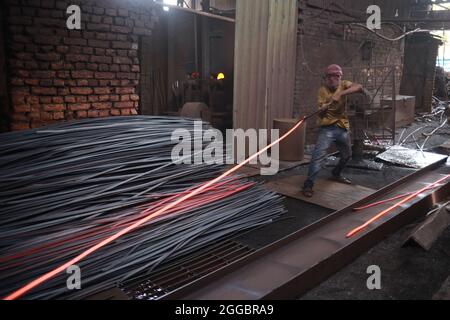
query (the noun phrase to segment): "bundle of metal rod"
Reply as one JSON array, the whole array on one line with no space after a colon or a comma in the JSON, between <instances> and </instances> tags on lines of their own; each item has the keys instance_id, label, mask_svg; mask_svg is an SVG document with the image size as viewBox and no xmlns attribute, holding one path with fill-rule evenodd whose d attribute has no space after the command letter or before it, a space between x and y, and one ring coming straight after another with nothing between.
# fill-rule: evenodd
<instances>
[{"instance_id":1,"label":"bundle of metal rod","mask_svg":"<svg viewBox=\"0 0 450 320\"><path fill-rule=\"evenodd\" d=\"M0 144L0 294L4 296L57 266L168 203L184 195L195 186L220 174L221 166L191 165L177 165L172 163L171 154L174 143L170 140L173 130L183 128L193 133L194 127L192 120L156 117L128 117L122 118L100 119L60 124L47 128L3 135ZM69 291L66 286L67 274L61 273L30 292L24 298L35 299L79 299L116 286L129 278L149 272L158 266L242 231L271 222L285 212L279 197L249 182L228 178L113 242L80 262L82 290Z\"/></svg>"}]
</instances>

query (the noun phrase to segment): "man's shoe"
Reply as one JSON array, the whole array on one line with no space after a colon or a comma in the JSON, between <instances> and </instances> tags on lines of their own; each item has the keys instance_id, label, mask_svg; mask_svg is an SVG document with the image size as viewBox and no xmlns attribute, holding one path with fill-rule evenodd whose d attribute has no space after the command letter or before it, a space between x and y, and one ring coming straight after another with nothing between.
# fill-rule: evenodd
<instances>
[{"instance_id":1,"label":"man's shoe","mask_svg":"<svg viewBox=\"0 0 450 320\"><path fill-rule=\"evenodd\" d=\"M309 198L313 197L314 193L313 189L309 187L305 187L303 190L303 195L308 198Z\"/></svg>"},{"instance_id":2,"label":"man's shoe","mask_svg":"<svg viewBox=\"0 0 450 320\"><path fill-rule=\"evenodd\" d=\"M352 181L347 178L344 177L340 175L338 176L333 176L333 178L335 181L343 184L352 185Z\"/></svg>"}]
</instances>

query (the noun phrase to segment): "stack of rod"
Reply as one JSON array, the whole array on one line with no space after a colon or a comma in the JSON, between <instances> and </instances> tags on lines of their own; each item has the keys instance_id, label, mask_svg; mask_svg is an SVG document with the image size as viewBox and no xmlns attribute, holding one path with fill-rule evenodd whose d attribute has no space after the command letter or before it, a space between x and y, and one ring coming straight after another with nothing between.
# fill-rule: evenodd
<instances>
[{"instance_id":1,"label":"stack of rod","mask_svg":"<svg viewBox=\"0 0 450 320\"><path fill-rule=\"evenodd\" d=\"M0 140L0 296L4 296L63 264L72 258L184 195L197 186L220 175L224 167L200 164L182 165L172 162L171 155L175 143L170 139L175 129L187 129L194 138L194 120L162 117L118 117L59 124L47 128L3 134ZM77 265L81 271L81 290L68 290L66 283L69 275L62 273L32 290L23 298L30 299L81 299L117 286L133 277L142 276L163 264L187 255L240 232L272 222L285 212L278 196L253 183L230 177L209 188L204 192L182 203L85 258Z\"/></svg>"}]
</instances>

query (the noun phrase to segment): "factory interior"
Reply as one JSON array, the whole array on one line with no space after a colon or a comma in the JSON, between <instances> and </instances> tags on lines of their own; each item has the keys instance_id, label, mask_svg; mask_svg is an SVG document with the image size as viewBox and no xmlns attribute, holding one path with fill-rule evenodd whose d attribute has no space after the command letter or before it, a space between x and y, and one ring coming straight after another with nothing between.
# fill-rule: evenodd
<instances>
[{"instance_id":1,"label":"factory interior","mask_svg":"<svg viewBox=\"0 0 450 320\"><path fill-rule=\"evenodd\" d=\"M0 2L0 295L3 300L265 301L270 300L450 300L450 66L450 0L6 0Z\"/></svg>"}]
</instances>

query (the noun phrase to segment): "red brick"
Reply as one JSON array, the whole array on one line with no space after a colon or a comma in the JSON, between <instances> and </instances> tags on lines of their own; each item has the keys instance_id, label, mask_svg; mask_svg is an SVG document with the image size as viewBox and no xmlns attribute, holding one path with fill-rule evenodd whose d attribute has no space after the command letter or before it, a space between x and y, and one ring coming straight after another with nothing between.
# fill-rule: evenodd
<instances>
[{"instance_id":1,"label":"red brick","mask_svg":"<svg viewBox=\"0 0 450 320\"><path fill-rule=\"evenodd\" d=\"M66 56L66 60L72 62L87 62L89 61L89 57L88 55L74 54L67 54Z\"/></svg>"},{"instance_id":2,"label":"red brick","mask_svg":"<svg viewBox=\"0 0 450 320\"><path fill-rule=\"evenodd\" d=\"M62 96L69 95L70 93L70 92L69 88L58 88L58 95L64 95Z\"/></svg>"},{"instance_id":3,"label":"red brick","mask_svg":"<svg viewBox=\"0 0 450 320\"><path fill-rule=\"evenodd\" d=\"M57 87L64 87L66 83L65 84L65 80L59 79L54 79L53 81L53 85Z\"/></svg>"},{"instance_id":4,"label":"red brick","mask_svg":"<svg viewBox=\"0 0 450 320\"><path fill-rule=\"evenodd\" d=\"M89 46L93 47L102 48L109 48L110 44L109 45L109 41L93 40L89 40L88 42Z\"/></svg>"},{"instance_id":5,"label":"red brick","mask_svg":"<svg viewBox=\"0 0 450 320\"><path fill-rule=\"evenodd\" d=\"M86 68L86 63L84 62L76 62L75 65L75 69L80 70L85 70Z\"/></svg>"},{"instance_id":6,"label":"red brick","mask_svg":"<svg viewBox=\"0 0 450 320\"><path fill-rule=\"evenodd\" d=\"M76 83L77 86L85 86L83 87L89 86L89 81L86 79L79 79L81 80L77 80Z\"/></svg>"},{"instance_id":7,"label":"red brick","mask_svg":"<svg viewBox=\"0 0 450 320\"><path fill-rule=\"evenodd\" d=\"M90 18L90 22L95 23L101 23L102 19L102 17L98 15L91 15Z\"/></svg>"},{"instance_id":8,"label":"red brick","mask_svg":"<svg viewBox=\"0 0 450 320\"><path fill-rule=\"evenodd\" d=\"M91 63L87 63L86 66L87 69L92 71L96 71L98 68L98 64Z\"/></svg>"},{"instance_id":9,"label":"red brick","mask_svg":"<svg viewBox=\"0 0 450 320\"><path fill-rule=\"evenodd\" d=\"M134 74L132 73L119 72L117 73L116 74L117 79L132 79L134 78Z\"/></svg>"},{"instance_id":10,"label":"red brick","mask_svg":"<svg viewBox=\"0 0 450 320\"><path fill-rule=\"evenodd\" d=\"M108 64L112 62L112 58L107 56L91 56L90 61L90 62L95 63L106 63Z\"/></svg>"},{"instance_id":11,"label":"red brick","mask_svg":"<svg viewBox=\"0 0 450 320\"><path fill-rule=\"evenodd\" d=\"M62 70L64 67L64 62L60 61L61 62L52 62L51 65L51 69L54 70Z\"/></svg>"},{"instance_id":12,"label":"red brick","mask_svg":"<svg viewBox=\"0 0 450 320\"><path fill-rule=\"evenodd\" d=\"M113 24L113 18L111 17L103 17L102 19L102 23L107 24L111 24L109 25Z\"/></svg>"},{"instance_id":13,"label":"red brick","mask_svg":"<svg viewBox=\"0 0 450 320\"><path fill-rule=\"evenodd\" d=\"M88 101L91 102L98 102L99 98L99 97L95 95L91 95L88 97Z\"/></svg>"},{"instance_id":14,"label":"red brick","mask_svg":"<svg viewBox=\"0 0 450 320\"><path fill-rule=\"evenodd\" d=\"M44 111L43 111L41 112L40 113L40 119L44 121L51 120L53 120L53 116L52 113Z\"/></svg>"},{"instance_id":15,"label":"red brick","mask_svg":"<svg viewBox=\"0 0 450 320\"><path fill-rule=\"evenodd\" d=\"M46 111L64 111L65 109L65 105L63 104L47 104L43 105L43 110Z\"/></svg>"},{"instance_id":16,"label":"red brick","mask_svg":"<svg viewBox=\"0 0 450 320\"><path fill-rule=\"evenodd\" d=\"M52 98L52 102L56 104L60 104L64 103L64 97L58 96L60 97L54 97Z\"/></svg>"},{"instance_id":17,"label":"red brick","mask_svg":"<svg viewBox=\"0 0 450 320\"><path fill-rule=\"evenodd\" d=\"M95 95L96 94L110 94L112 89L108 87L97 87L99 88L94 88Z\"/></svg>"},{"instance_id":18,"label":"red brick","mask_svg":"<svg viewBox=\"0 0 450 320\"><path fill-rule=\"evenodd\" d=\"M53 80L51 79L42 79L39 81L39 85L42 87L49 87L53 86Z\"/></svg>"},{"instance_id":19,"label":"red brick","mask_svg":"<svg viewBox=\"0 0 450 320\"><path fill-rule=\"evenodd\" d=\"M61 60L61 58L60 54L54 53L36 53L36 57L38 60L47 61L56 61Z\"/></svg>"},{"instance_id":20,"label":"red brick","mask_svg":"<svg viewBox=\"0 0 450 320\"><path fill-rule=\"evenodd\" d=\"M140 72L140 66L138 65L134 65L131 67L131 71L134 72Z\"/></svg>"},{"instance_id":21,"label":"red brick","mask_svg":"<svg viewBox=\"0 0 450 320\"><path fill-rule=\"evenodd\" d=\"M65 118L64 113L65 112L54 112L53 115L53 119L56 120L63 120Z\"/></svg>"},{"instance_id":22,"label":"red brick","mask_svg":"<svg viewBox=\"0 0 450 320\"><path fill-rule=\"evenodd\" d=\"M117 56L113 58L113 63L120 64L132 64L132 60L130 58L126 57L121 57Z\"/></svg>"},{"instance_id":23,"label":"red brick","mask_svg":"<svg viewBox=\"0 0 450 320\"><path fill-rule=\"evenodd\" d=\"M40 44L55 45L59 45L61 41L61 38L56 36L42 35L37 35L39 36L35 36L34 39L35 43Z\"/></svg>"},{"instance_id":24,"label":"red brick","mask_svg":"<svg viewBox=\"0 0 450 320\"><path fill-rule=\"evenodd\" d=\"M40 98L40 102L43 104L50 104L52 100L52 97L46 96L41 96Z\"/></svg>"},{"instance_id":25,"label":"red brick","mask_svg":"<svg viewBox=\"0 0 450 320\"><path fill-rule=\"evenodd\" d=\"M93 108L98 109L110 109L112 107L112 103L110 102L102 102L100 103L93 103L92 106Z\"/></svg>"},{"instance_id":26,"label":"red brick","mask_svg":"<svg viewBox=\"0 0 450 320\"><path fill-rule=\"evenodd\" d=\"M72 94L87 95L92 94L93 91L92 88L88 87L73 87L75 88L71 88L70 90Z\"/></svg>"},{"instance_id":27,"label":"red brick","mask_svg":"<svg viewBox=\"0 0 450 320\"><path fill-rule=\"evenodd\" d=\"M152 35L152 33L151 29L138 27L134 27L136 28L133 28L133 33L137 35L141 35L150 36Z\"/></svg>"},{"instance_id":28,"label":"red brick","mask_svg":"<svg viewBox=\"0 0 450 320\"><path fill-rule=\"evenodd\" d=\"M56 49L57 52L60 53L65 53L69 52L69 47L67 46L57 46Z\"/></svg>"},{"instance_id":29,"label":"red brick","mask_svg":"<svg viewBox=\"0 0 450 320\"><path fill-rule=\"evenodd\" d=\"M96 72L95 74L95 78L98 79L113 79L115 78L115 74L110 72Z\"/></svg>"},{"instance_id":30,"label":"red brick","mask_svg":"<svg viewBox=\"0 0 450 320\"><path fill-rule=\"evenodd\" d=\"M29 104L21 104L19 105L14 105L13 108L14 112L22 113L29 112L31 111L30 106Z\"/></svg>"},{"instance_id":31,"label":"red brick","mask_svg":"<svg viewBox=\"0 0 450 320\"><path fill-rule=\"evenodd\" d=\"M89 103L76 103L74 104L70 104L68 105L69 109L70 110L74 111L89 110L91 106Z\"/></svg>"},{"instance_id":32,"label":"red brick","mask_svg":"<svg viewBox=\"0 0 450 320\"><path fill-rule=\"evenodd\" d=\"M110 111L111 115L116 116L120 116L121 114L119 109L113 109Z\"/></svg>"},{"instance_id":33,"label":"red brick","mask_svg":"<svg viewBox=\"0 0 450 320\"><path fill-rule=\"evenodd\" d=\"M130 100L133 101L139 101L139 95L133 94L130 95Z\"/></svg>"},{"instance_id":34,"label":"red brick","mask_svg":"<svg viewBox=\"0 0 450 320\"><path fill-rule=\"evenodd\" d=\"M113 16L117 16L117 9L113 8L106 8L105 13L107 14L105 15Z\"/></svg>"},{"instance_id":35,"label":"red brick","mask_svg":"<svg viewBox=\"0 0 450 320\"><path fill-rule=\"evenodd\" d=\"M76 116L76 117L81 119L82 118L87 118L87 111L83 111L79 110L75 112Z\"/></svg>"},{"instance_id":36,"label":"red brick","mask_svg":"<svg viewBox=\"0 0 450 320\"><path fill-rule=\"evenodd\" d=\"M32 104L39 104L39 97L37 96L27 96L26 99L27 103L31 105Z\"/></svg>"},{"instance_id":37,"label":"red brick","mask_svg":"<svg viewBox=\"0 0 450 320\"><path fill-rule=\"evenodd\" d=\"M86 27L87 27L88 30L95 31L104 31L102 32L110 31L110 25L106 24L102 24L88 23Z\"/></svg>"},{"instance_id":38,"label":"red brick","mask_svg":"<svg viewBox=\"0 0 450 320\"><path fill-rule=\"evenodd\" d=\"M102 117L109 117L110 115L110 110L99 110L99 116Z\"/></svg>"},{"instance_id":39,"label":"red brick","mask_svg":"<svg viewBox=\"0 0 450 320\"><path fill-rule=\"evenodd\" d=\"M66 79L70 78L70 71L58 71L57 73L57 77L59 78Z\"/></svg>"},{"instance_id":40,"label":"red brick","mask_svg":"<svg viewBox=\"0 0 450 320\"><path fill-rule=\"evenodd\" d=\"M19 78L11 78L10 82L12 86L13 85L20 86L24 85L24 80Z\"/></svg>"},{"instance_id":41,"label":"red brick","mask_svg":"<svg viewBox=\"0 0 450 320\"><path fill-rule=\"evenodd\" d=\"M75 103L76 101L76 100L75 96L65 96L65 98L64 98L66 103Z\"/></svg>"},{"instance_id":42,"label":"red brick","mask_svg":"<svg viewBox=\"0 0 450 320\"><path fill-rule=\"evenodd\" d=\"M38 70L36 71L32 71L30 74L31 77L35 78L48 79L53 78L56 76L56 72L54 71L50 71Z\"/></svg>"},{"instance_id":43,"label":"red brick","mask_svg":"<svg viewBox=\"0 0 450 320\"><path fill-rule=\"evenodd\" d=\"M131 49L131 43L129 42L117 41L113 41L112 44L112 48L117 49Z\"/></svg>"},{"instance_id":44,"label":"red brick","mask_svg":"<svg viewBox=\"0 0 450 320\"><path fill-rule=\"evenodd\" d=\"M98 97L100 102L110 101L108 100L110 100L110 96L108 95L101 95Z\"/></svg>"},{"instance_id":45,"label":"red brick","mask_svg":"<svg viewBox=\"0 0 450 320\"><path fill-rule=\"evenodd\" d=\"M115 108L121 108L119 109L126 108L132 108L134 107L134 103L132 102L115 102L114 105Z\"/></svg>"},{"instance_id":46,"label":"red brick","mask_svg":"<svg viewBox=\"0 0 450 320\"><path fill-rule=\"evenodd\" d=\"M25 79L24 82L27 85L35 86L39 86L39 81L40 83L39 79Z\"/></svg>"},{"instance_id":47,"label":"red brick","mask_svg":"<svg viewBox=\"0 0 450 320\"><path fill-rule=\"evenodd\" d=\"M32 93L38 95L56 95L57 93L57 92L56 88L50 87L32 87Z\"/></svg>"},{"instance_id":48,"label":"red brick","mask_svg":"<svg viewBox=\"0 0 450 320\"><path fill-rule=\"evenodd\" d=\"M120 65L120 71L123 72L130 72L130 66L128 65Z\"/></svg>"},{"instance_id":49,"label":"red brick","mask_svg":"<svg viewBox=\"0 0 450 320\"><path fill-rule=\"evenodd\" d=\"M121 109L121 115L125 115L126 116L131 115L131 109L127 108L125 109Z\"/></svg>"},{"instance_id":50,"label":"red brick","mask_svg":"<svg viewBox=\"0 0 450 320\"><path fill-rule=\"evenodd\" d=\"M82 38L72 38L66 37L68 38L64 38L64 44L68 45L85 46L87 45L87 40Z\"/></svg>"},{"instance_id":51,"label":"red brick","mask_svg":"<svg viewBox=\"0 0 450 320\"><path fill-rule=\"evenodd\" d=\"M110 65L110 71L115 72L119 72L120 70L120 65L114 64L112 65Z\"/></svg>"},{"instance_id":52,"label":"red brick","mask_svg":"<svg viewBox=\"0 0 450 320\"><path fill-rule=\"evenodd\" d=\"M76 96L75 99L77 103L84 103L88 101L87 96Z\"/></svg>"},{"instance_id":53,"label":"red brick","mask_svg":"<svg viewBox=\"0 0 450 320\"><path fill-rule=\"evenodd\" d=\"M83 47L82 49L82 53L85 54L92 55L94 52L94 48L88 47Z\"/></svg>"},{"instance_id":54,"label":"red brick","mask_svg":"<svg viewBox=\"0 0 450 320\"><path fill-rule=\"evenodd\" d=\"M77 79L88 79L93 78L94 73L91 71L72 71L72 78Z\"/></svg>"},{"instance_id":55,"label":"red brick","mask_svg":"<svg viewBox=\"0 0 450 320\"><path fill-rule=\"evenodd\" d=\"M103 15L105 11L105 9L103 8L97 7L93 7L93 13L99 15Z\"/></svg>"},{"instance_id":56,"label":"red brick","mask_svg":"<svg viewBox=\"0 0 450 320\"><path fill-rule=\"evenodd\" d=\"M88 117L91 118L97 117L99 116L99 112L96 110L89 110L88 113Z\"/></svg>"},{"instance_id":57,"label":"red brick","mask_svg":"<svg viewBox=\"0 0 450 320\"><path fill-rule=\"evenodd\" d=\"M101 56L105 55L106 50L103 48L95 48L95 55L99 55Z\"/></svg>"},{"instance_id":58,"label":"red brick","mask_svg":"<svg viewBox=\"0 0 450 320\"><path fill-rule=\"evenodd\" d=\"M130 101L130 95L122 95L120 98L121 101Z\"/></svg>"},{"instance_id":59,"label":"red brick","mask_svg":"<svg viewBox=\"0 0 450 320\"><path fill-rule=\"evenodd\" d=\"M132 29L126 26L122 26L115 25L111 26L111 32L118 33L128 34L129 33L133 30Z\"/></svg>"},{"instance_id":60,"label":"red brick","mask_svg":"<svg viewBox=\"0 0 450 320\"><path fill-rule=\"evenodd\" d=\"M110 67L109 64L100 64L98 68L98 70L102 72L109 71L110 71ZM111 71L115 71L113 70L111 69Z\"/></svg>"}]
</instances>

